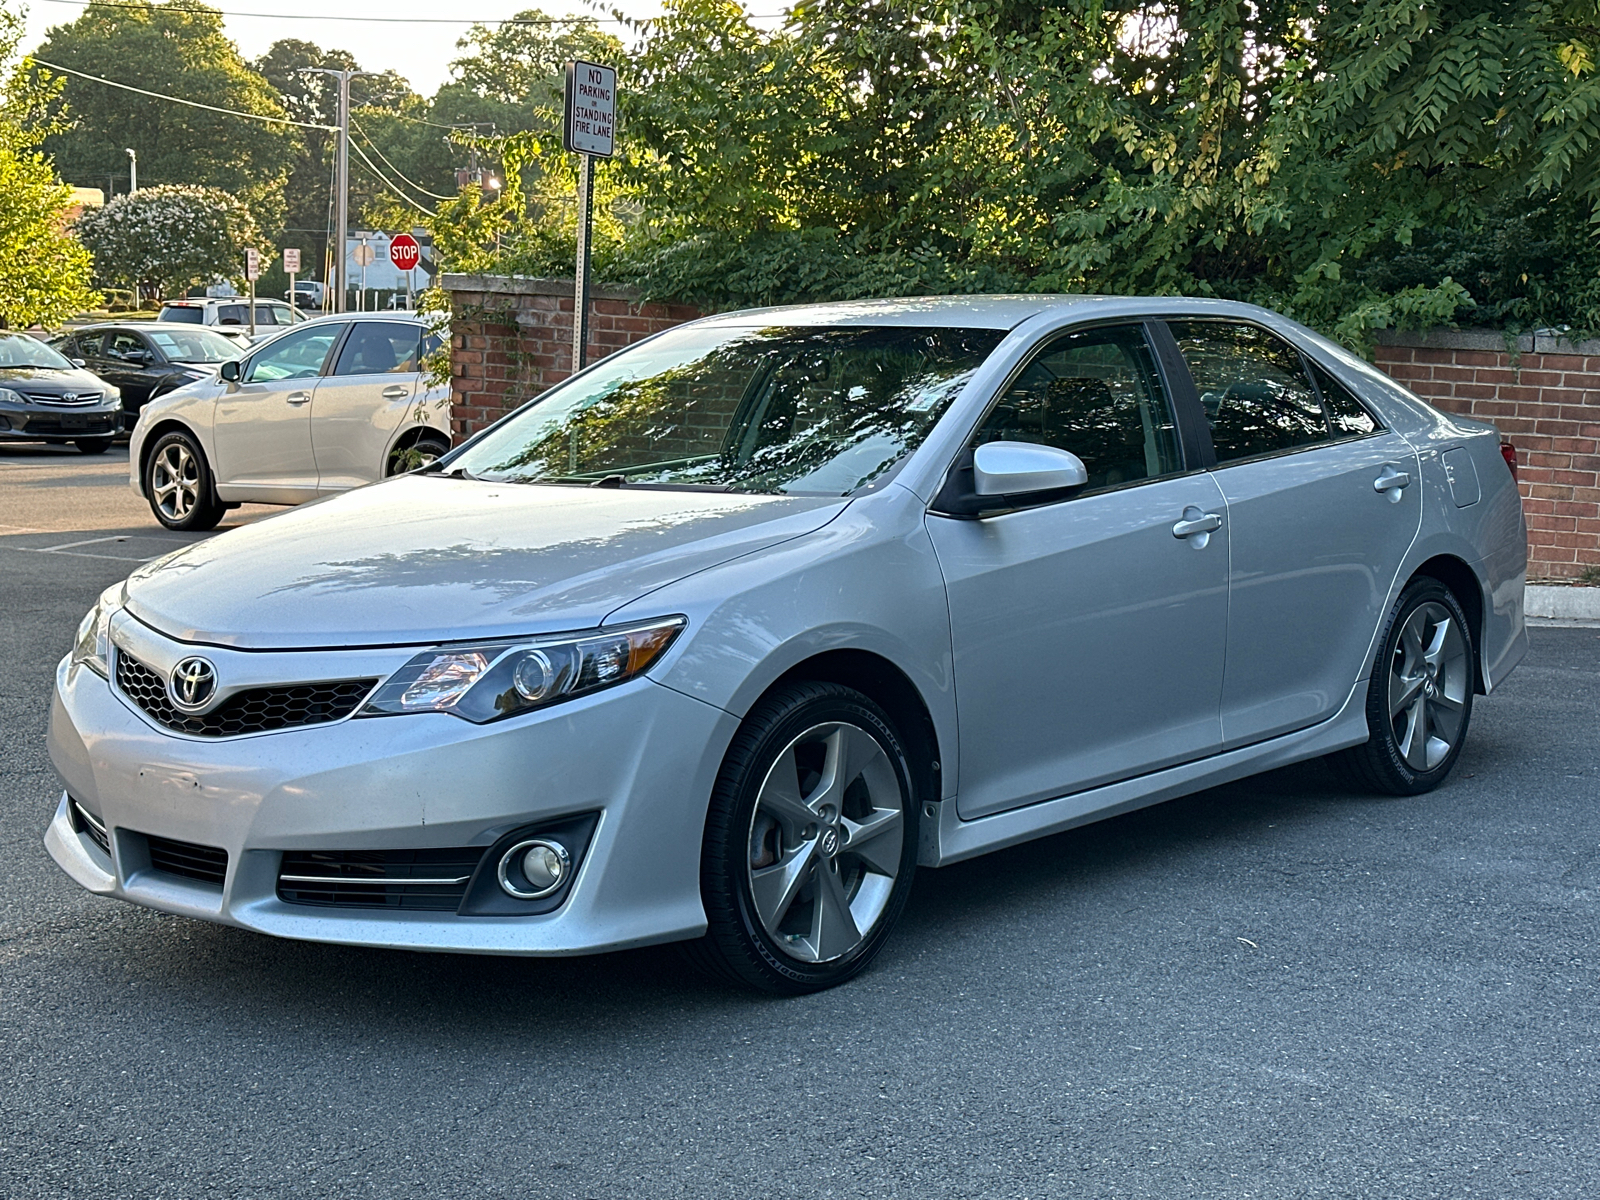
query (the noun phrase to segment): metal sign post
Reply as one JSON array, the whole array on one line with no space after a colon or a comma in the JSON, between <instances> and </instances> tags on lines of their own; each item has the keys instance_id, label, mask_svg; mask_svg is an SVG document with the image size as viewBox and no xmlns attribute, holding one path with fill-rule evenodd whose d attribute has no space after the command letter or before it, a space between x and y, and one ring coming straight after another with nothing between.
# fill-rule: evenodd
<instances>
[{"instance_id":1,"label":"metal sign post","mask_svg":"<svg viewBox=\"0 0 1600 1200\"><path fill-rule=\"evenodd\" d=\"M566 64L563 142L565 149L578 154L578 222L575 279L572 372L576 373L586 367L590 298L590 254L593 202L594 158L613 156L615 147L616 73L612 67L580 61L570 61Z\"/></svg>"},{"instance_id":2,"label":"metal sign post","mask_svg":"<svg viewBox=\"0 0 1600 1200\"><path fill-rule=\"evenodd\" d=\"M298 319L298 314L296 306L296 278L301 266L301 251L297 248L284 248L283 253L283 267L290 280L290 287L288 297L291 313L291 319Z\"/></svg>"},{"instance_id":3,"label":"metal sign post","mask_svg":"<svg viewBox=\"0 0 1600 1200\"><path fill-rule=\"evenodd\" d=\"M249 284L249 334L252 340L255 336L255 315L256 283L260 274L260 252L252 247L245 250L246 268L245 274Z\"/></svg>"}]
</instances>

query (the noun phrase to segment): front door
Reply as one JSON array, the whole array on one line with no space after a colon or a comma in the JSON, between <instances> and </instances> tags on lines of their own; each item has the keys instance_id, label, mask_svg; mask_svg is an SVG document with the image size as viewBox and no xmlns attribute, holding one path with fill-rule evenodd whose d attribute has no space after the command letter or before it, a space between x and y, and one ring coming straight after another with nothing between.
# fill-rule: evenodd
<instances>
[{"instance_id":1,"label":"front door","mask_svg":"<svg viewBox=\"0 0 1600 1200\"><path fill-rule=\"evenodd\" d=\"M1367 672L1369 651L1403 558L1419 530L1421 511L1418 464L1410 443L1382 426L1346 388L1272 332L1241 321L1189 320L1170 322L1208 416L1216 459L1215 478L1227 500L1232 532L1228 658L1221 708L1226 747L1230 749L1305 727L1335 715Z\"/></svg>"},{"instance_id":2,"label":"front door","mask_svg":"<svg viewBox=\"0 0 1600 1200\"><path fill-rule=\"evenodd\" d=\"M1003 394L980 426L976 441L1031 441L1069 450L1085 462L1089 486L1072 498L974 521L929 515L928 525L947 586L952 626L960 747L958 810L968 820L1212 754L1221 744L1219 713L1227 619L1228 524L1222 495L1210 476L1184 462L1170 400L1141 327L1125 326L1065 334L1046 343Z\"/></svg>"},{"instance_id":3,"label":"front door","mask_svg":"<svg viewBox=\"0 0 1600 1200\"><path fill-rule=\"evenodd\" d=\"M149 400L155 388L165 376L165 365L160 356L140 334L130 330L111 330L106 332L99 353L90 366L100 377L117 387L121 393L125 409L135 411Z\"/></svg>"},{"instance_id":4,"label":"front door","mask_svg":"<svg viewBox=\"0 0 1600 1200\"><path fill-rule=\"evenodd\" d=\"M329 321L283 335L242 361L240 382L227 385L216 401L213 437L219 493L226 499L246 499L293 504L315 496L317 475L311 437L311 400L331 351L346 324Z\"/></svg>"},{"instance_id":5,"label":"front door","mask_svg":"<svg viewBox=\"0 0 1600 1200\"><path fill-rule=\"evenodd\" d=\"M388 446L412 402L420 379L419 355L422 327L412 322L358 320L341 348L333 372L319 383L313 405L312 435L321 492L333 492L359 486L383 477Z\"/></svg>"}]
</instances>

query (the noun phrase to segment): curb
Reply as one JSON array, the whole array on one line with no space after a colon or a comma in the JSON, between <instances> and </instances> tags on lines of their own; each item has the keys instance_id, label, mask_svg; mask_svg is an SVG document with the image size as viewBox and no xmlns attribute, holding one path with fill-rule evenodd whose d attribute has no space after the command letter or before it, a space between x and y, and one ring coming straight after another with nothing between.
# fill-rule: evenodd
<instances>
[{"instance_id":1,"label":"curb","mask_svg":"<svg viewBox=\"0 0 1600 1200\"><path fill-rule=\"evenodd\" d=\"M1572 586L1550 586L1528 585L1525 591L1525 616L1569 620L1600 620L1600 587Z\"/></svg>"}]
</instances>

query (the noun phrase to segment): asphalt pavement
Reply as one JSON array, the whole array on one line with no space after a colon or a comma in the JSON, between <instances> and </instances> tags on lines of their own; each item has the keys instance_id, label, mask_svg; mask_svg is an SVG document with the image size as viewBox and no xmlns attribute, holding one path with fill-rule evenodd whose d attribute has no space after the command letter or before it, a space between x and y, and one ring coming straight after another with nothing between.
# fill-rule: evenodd
<instances>
[{"instance_id":1,"label":"asphalt pavement","mask_svg":"<svg viewBox=\"0 0 1600 1200\"><path fill-rule=\"evenodd\" d=\"M1480 698L1455 776L1435 794L1405 800L1351 794L1319 764L1303 764L919 877L903 923L874 969L835 992L786 1001L733 993L692 973L669 947L567 961L427 955L292 943L146 911L81 892L50 861L40 841L59 794L43 745L52 670L96 593L182 538L160 531L126 488L125 459L0 447L0 1153L0 1196L7 1197L933 1197L1592 1197L1600 1192L1600 804L1600 629L1535 629L1532 654L1494 697Z\"/></svg>"}]
</instances>

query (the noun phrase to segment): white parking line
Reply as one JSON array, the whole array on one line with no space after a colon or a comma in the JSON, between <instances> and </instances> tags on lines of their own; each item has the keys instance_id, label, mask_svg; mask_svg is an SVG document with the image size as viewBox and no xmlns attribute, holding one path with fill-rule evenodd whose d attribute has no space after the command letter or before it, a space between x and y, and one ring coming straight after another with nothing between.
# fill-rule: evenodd
<instances>
[{"instance_id":1,"label":"white parking line","mask_svg":"<svg viewBox=\"0 0 1600 1200\"><path fill-rule=\"evenodd\" d=\"M168 541L156 535L109 535L44 547L7 546L3 548L19 551L46 554L60 554L68 556L141 563L153 561L168 551L164 551L148 556L128 556L85 553L77 548L109 542L117 543L126 542L135 537L139 540L157 540L173 549L188 543L177 541Z\"/></svg>"}]
</instances>

